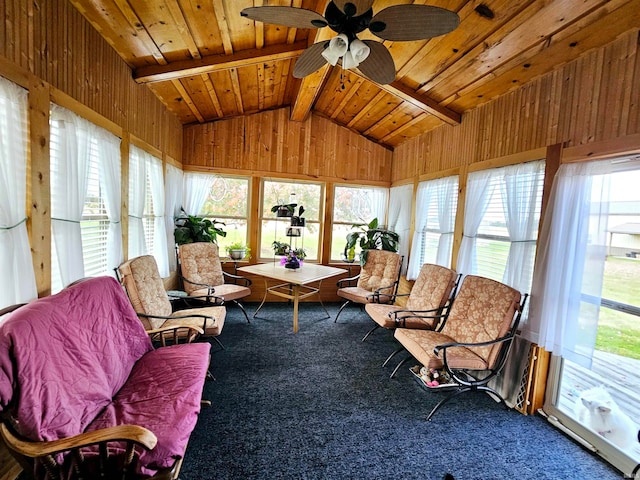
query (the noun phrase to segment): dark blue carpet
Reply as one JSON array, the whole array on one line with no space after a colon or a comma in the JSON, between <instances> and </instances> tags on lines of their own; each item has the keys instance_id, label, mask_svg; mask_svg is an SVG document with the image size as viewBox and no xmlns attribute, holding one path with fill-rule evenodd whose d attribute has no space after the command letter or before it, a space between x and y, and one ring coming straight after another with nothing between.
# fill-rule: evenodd
<instances>
[{"instance_id":1,"label":"dark blue carpet","mask_svg":"<svg viewBox=\"0 0 640 480\"><path fill-rule=\"evenodd\" d=\"M388 379L392 368L382 368L381 363L397 345L391 333L378 330L364 344L360 340L372 324L367 315L356 307L345 309L337 324L333 322L338 305L327 305L332 318L325 320L319 304L304 304L300 308L299 333L292 334L292 307L285 304L267 304L251 324L247 324L239 309L228 307L227 321L220 339L227 349L212 354L211 371L217 380L207 382L204 395L214 406L202 410L182 468L181 479L442 479L447 471L459 479L620 479L620 473L549 425L543 418L506 410L483 394L465 394L451 401L428 422L424 418L444 393L422 390L408 370L411 362L393 379ZM250 317L257 305L248 305Z\"/></svg>"}]
</instances>

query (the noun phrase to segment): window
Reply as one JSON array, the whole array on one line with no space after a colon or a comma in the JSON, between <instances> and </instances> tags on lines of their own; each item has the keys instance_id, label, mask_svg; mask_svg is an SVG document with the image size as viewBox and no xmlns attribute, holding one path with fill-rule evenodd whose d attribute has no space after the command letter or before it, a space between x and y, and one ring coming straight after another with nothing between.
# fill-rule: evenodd
<instances>
[{"instance_id":1,"label":"window","mask_svg":"<svg viewBox=\"0 0 640 480\"><path fill-rule=\"evenodd\" d=\"M212 186L198 215L225 223L222 228L226 233L226 237L218 237L217 242L219 247L220 255L224 255L226 246L236 242L248 243L248 227L249 205L250 179L245 177L220 176L216 174L213 178Z\"/></svg>"},{"instance_id":2,"label":"window","mask_svg":"<svg viewBox=\"0 0 640 480\"><path fill-rule=\"evenodd\" d=\"M640 391L637 373L640 360L640 301L637 293L640 287L640 195L637 186L640 181L640 156L562 164L555 177L541 236L545 248L540 250L537 261L530 317L522 334L553 354L544 409L563 428L568 428L594 446L595 450L628 476L640 461L640 445L636 440L637 427L627 434L602 435L604 428L589 421L589 415L577 415L582 406L581 397L605 399L612 408L610 417L617 417L619 425L640 423Z\"/></svg>"},{"instance_id":3,"label":"window","mask_svg":"<svg viewBox=\"0 0 640 480\"><path fill-rule=\"evenodd\" d=\"M501 281L525 293L530 293L541 208L544 174L544 160L518 165L470 173L468 178L463 241L458 259L458 270L465 274L475 274Z\"/></svg>"},{"instance_id":4,"label":"window","mask_svg":"<svg viewBox=\"0 0 640 480\"><path fill-rule=\"evenodd\" d=\"M388 196L388 189L380 187L352 186L336 186L334 194L330 261L342 261L347 234L353 231L352 224L367 224L377 217L379 221L379 225L383 225L386 220L386 212ZM360 253L357 246L356 255Z\"/></svg>"},{"instance_id":5,"label":"window","mask_svg":"<svg viewBox=\"0 0 640 480\"><path fill-rule=\"evenodd\" d=\"M450 267L452 254L454 230L458 196L458 176L452 176L444 178L421 182L418 187L416 203L416 226L407 276L411 281L416 279L423 264L428 263Z\"/></svg>"},{"instance_id":6,"label":"window","mask_svg":"<svg viewBox=\"0 0 640 480\"><path fill-rule=\"evenodd\" d=\"M153 255L156 260L160 275L166 278L169 274L169 268L166 231L164 213L165 206L163 172L161 160L138 147L132 145L130 149L129 164L129 259L142 255Z\"/></svg>"},{"instance_id":7,"label":"window","mask_svg":"<svg viewBox=\"0 0 640 480\"><path fill-rule=\"evenodd\" d=\"M263 180L262 185L262 207L260 213L261 221L259 258L273 258L274 252L272 245L274 241L284 242L290 244L292 248L304 248L307 254L306 261L319 259L321 245L320 238L324 191L324 187L321 183ZM295 215L301 205L305 208L302 216L306 219L306 226L302 228L300 237L287 237L287 229L290 225L290 218L278 218L271 210L274 205L288 204L289 203L296 203Z\"/></svg>"},{"instance_id":8,"label":"window","mask_svg":"<svg viewBox=\"0 0 640 480\"><path fill-rule=\"evenodd\" d=\"M50 121L52 238L52 291L57 291L73 281L86 276L110 275L122 259L120 216L120 139L70 111L53 104Z\"/></svg>"}]
</instances>

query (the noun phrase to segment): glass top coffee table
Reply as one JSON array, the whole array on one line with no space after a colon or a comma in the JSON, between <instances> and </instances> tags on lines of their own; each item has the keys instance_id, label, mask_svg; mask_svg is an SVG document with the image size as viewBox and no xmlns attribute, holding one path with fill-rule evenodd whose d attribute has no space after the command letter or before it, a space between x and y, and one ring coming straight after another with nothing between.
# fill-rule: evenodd
<instances>
[{"instance_id":1,"label":"glass top coffee table","mask_svg":"<svg viewBox=\"0 0 640 480\"><path fill-rule=\"evenodd\" d=\"M265 293L261 303L253 316L255 317L264 304L268 293L293 301L293 332L298 333L298 308L299 300L317 294L323 307L319 292L320 284L316 287L310 286L311 283L320 282L325 279L347 272L347 270L340 268L308 263L297 269L288 269L278 263L269 263L252 265L238 268L238 271L263 277L265 284ZM268 287L268 279L278 280L284 283Z\"/></svg>"}]
</instances>

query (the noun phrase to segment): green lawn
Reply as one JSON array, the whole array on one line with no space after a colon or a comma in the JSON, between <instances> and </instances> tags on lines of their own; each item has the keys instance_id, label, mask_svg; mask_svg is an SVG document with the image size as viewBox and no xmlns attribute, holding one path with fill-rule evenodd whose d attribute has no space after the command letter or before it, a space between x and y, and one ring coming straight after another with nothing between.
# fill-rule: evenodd
<instances>
[{"instance_id":1,"label":"green lawn","mask_svg":"<svg viewBox=\"0 0 640 480\"><path fill-rule=\"evenodd\" d=\"M640 317L606 308L601 308L600 313L596 343L596 349L640 360ZM610 257L606 260L602 297L635 306L640 306L640 260L617 257Z\"/></svg>"}]
</instances>

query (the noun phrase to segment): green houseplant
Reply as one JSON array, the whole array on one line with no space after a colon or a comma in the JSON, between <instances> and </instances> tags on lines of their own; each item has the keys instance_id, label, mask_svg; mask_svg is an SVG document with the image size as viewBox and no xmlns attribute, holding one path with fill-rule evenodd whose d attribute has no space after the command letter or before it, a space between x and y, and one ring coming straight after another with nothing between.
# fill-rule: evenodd
<instances>
[{"instance_id":1,"label":"green houseplant","mask_svg":"<svg viewBox=\"0 0 640 480\"><path fill-rule=\"evenodd\" d=\"M351 226L355 231L348 233L346 239L346 244L344 250L344 258L348 260L353 259L355 254L355 247L359 245L362 250L360 257L361 265L365 262L368 249L376 249L397 252L399 247L399 234L379 226L378 218L375 218L367 224L355 224Z\"/></svg>"},{"instance_id":2,"label":"green houseplant","mask_svg":"<svg viewBox=\"0 0 640 480\"><path fill-rule=\"evenodd\" d=\"M226 225L214 219L210 220L205 218L189 215L182 209L182 215L175 220L175 224L174 237L177 244L179 245L198 242L208 242L217 243L217 236L226 237L226 232L220 227Z\"/></svg>"},{"instance_id":3,"label":"green houseplant","mask_svg":"<svg viewBox=\"0 0 640 480\"><path fill-rule=\"evenodd\" d=\"M225 247L225 249L230 258L234 260L241 260L250 256L251 249L246 245L242 242L235 242Z\"/></svg>"},{"instance_id":4,"label":"green houseplant","mask_svg":"<svg viewBox=\"0 0 640 480\"><path fill-rule=\"evenodd\" d=\"M275 241L272 243L272 247L274 251L274 255L286 255L288 254L290 250L290 246L289 244L284 242Z\"/></svg>"},{"instance_id":5,"label":"green houseplant","mask_svg":"<svg viewBox=\"0 0 640 480\"><path fill-rule=\"evenodd\" d=\"M295 211L296 203L291 203L287 204L279 204L272 206L271 211L272 212L276 213L276 217L292 217Z\"/></svg>"}]
</instances>

